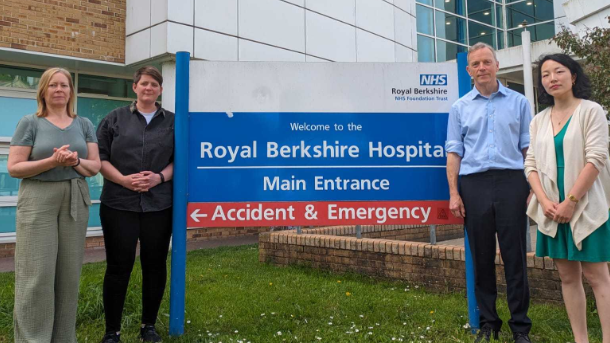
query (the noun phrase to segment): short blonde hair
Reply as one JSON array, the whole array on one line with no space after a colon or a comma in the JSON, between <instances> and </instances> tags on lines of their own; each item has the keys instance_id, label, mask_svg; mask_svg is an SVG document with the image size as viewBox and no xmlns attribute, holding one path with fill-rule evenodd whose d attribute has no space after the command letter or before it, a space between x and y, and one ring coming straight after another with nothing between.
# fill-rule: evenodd
<instances>
[{"instance_id":1,"label":"short blonde hair","mask_svg":"<svg viewBox=\"0 0 610 343\"><path fill-rule=\"evenodd\" d=\"M37 96L37 100L38 108L35 116L42 117L46 117L48 113L47 112L47 105L45 99L45 94L49 86L50 82L52 78L55 74L60 73L67 77L69 82L70 90L70 95L69 100L67 106L67 112L70 117L74 118L76 115L74 112L75 92L73 83L72 78L70 74L66 69L56 67L54 68L50 68L45 71L41 77L38 85Z\"/></svg>"},{"instance_id":2,"label":"short blonde hair","mask_svg":"<svg viewBox=\"0 0 610 343\"><path fill-rule=\"evenodd\" d=\"M487 48L488 49L492 52L494 59L497 63L498 60L497 59L496 53L493 47L483 42L479 42L473 45L474 46L469 47L467 56L468 64L469 62L469 57L471 53L478 50Z\"/></svg>"}]
</instances>

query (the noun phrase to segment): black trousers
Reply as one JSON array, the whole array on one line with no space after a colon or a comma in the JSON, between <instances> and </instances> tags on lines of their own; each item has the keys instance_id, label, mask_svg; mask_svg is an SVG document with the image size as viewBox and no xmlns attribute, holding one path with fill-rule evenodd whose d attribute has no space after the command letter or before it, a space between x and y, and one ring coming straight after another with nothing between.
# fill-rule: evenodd
<instances>
[{"instance_id":1,"label":"black trousers","mask_svg":"<svg viewBox=\"0 0 610 343\"><path fill-rule=\"evenodd\" d=\"M106 332L113 332L120 331L123 308L130 277L136 257L136 250L138 239L140 242L140 255L142 271L142 324L155 324L158 312L166 286L167 270L166 263L172 229L172 208L155 212L134 212L117 210L101 204L100 209L100 215L106 251L107 265L103 287L103 298L106 326Z\"/></svg>"},{"instance_id":2,"label":"black trousers","mask_svg":"<svg viewBox=\"0 0 610 343\"><path fill-rule=\"evenodd\" d=\"M507 288L507 297L511 318L508 323L513 333L530 333L531 321L527 315L530 298L527 276L526 245L526 204L529 188L522 170L492 170L485 172L462 176L459 185L466 212L465 223L475 269L475 292L480 312L480 326L490 326L492 330L499 330L503 324L497 313L496 306L497 293L495 261L496 251L496 233L499 242L501 255L504 265Z\"/></svg>"}]
</instances>

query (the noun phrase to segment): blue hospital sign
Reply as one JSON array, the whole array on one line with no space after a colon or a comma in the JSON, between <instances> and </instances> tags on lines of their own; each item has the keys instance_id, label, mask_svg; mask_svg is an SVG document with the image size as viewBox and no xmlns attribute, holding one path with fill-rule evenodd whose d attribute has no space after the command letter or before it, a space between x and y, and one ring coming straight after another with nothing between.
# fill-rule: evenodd
<instances>
[{"instance_id":1,"label":"blue hospital sign","mask_svg":"<svg viewBox=\"0 0 610 343\"><path fill-rule=\"evenodd\" d=\"M189 227L292 225L386 224L446 224L458 222L448 215L445 142L448 113L451 103L458 97L454 64L441 65L437 74L434 66L414 80L409 75L425 66L420 64L403 65L377 64L362 66L327 64L250 64L206 63L200 63L207 75L220 77L215 85L210 79L201 86L201 96L191 101L189 144L188 223Z\"/></svg>"}]
</instances>

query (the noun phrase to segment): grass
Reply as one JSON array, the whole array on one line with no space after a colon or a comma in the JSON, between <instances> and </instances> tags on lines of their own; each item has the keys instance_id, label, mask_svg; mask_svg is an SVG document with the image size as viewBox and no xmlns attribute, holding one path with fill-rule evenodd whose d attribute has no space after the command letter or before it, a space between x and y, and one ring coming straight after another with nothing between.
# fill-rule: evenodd
<instances>
[{"instance_id":1,"label":"grass","mask_svg":"<svg viewBox=\"0 0 610 343\"><path fill-rule=\"evenodd\" d=\"M185 334L180 338L167 338L169 311L169 286L158 317L157 328L165 342L253 342L472 342L473 338L464 326L467 322L466 300L463 294L430 294L420 287L400 282L381 280L354 274L335 274L303 267L281 267L258 263L258 246L243 246L194 251L188 254ZM105 266L104 262L84 265L81 281L77 328L78 342L100 342L104 329L102 295L102 283ZM555 305L533 304L529 311L534 324L531 334L534 342L568 342L573 340L564 307ZM122 335L122 342L137 342L141 309L141 270L138 261L132 275L124 312ZM0 342L12 342L12 313L14 290L14 273L2 273L0 277ZM589 304L589 321L591 342L601 342L601 331L593 306ZM509 316L505 300L498 301L500 316L506 320ZM512 342L508 327L504 324L501 342Z\"/></svg>"}]
</instances>

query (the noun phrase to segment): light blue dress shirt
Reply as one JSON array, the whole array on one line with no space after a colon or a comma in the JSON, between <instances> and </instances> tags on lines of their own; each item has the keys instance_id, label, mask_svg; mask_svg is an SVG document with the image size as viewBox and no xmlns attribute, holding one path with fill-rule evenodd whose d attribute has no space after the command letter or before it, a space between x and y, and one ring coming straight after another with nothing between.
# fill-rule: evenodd
<instances>
[{"instance_id":1,"label":"light blue dress shirt","mask_svg":"<svg viewBox=\"0 0 610 343\"><path fill-rule=\"evenodd\" d=\"M459 175L466 175L483 172L494 169L524 170L522 150L530 145L529 126L532 118L529 104L526 98L521 94L505 87L498 81L499 89L488 98L480 94L475 87L467 94L453 104L449 116L446 144L445 148L447 153L456 153L462 158Z\"/></svg>"}]
</instances>

